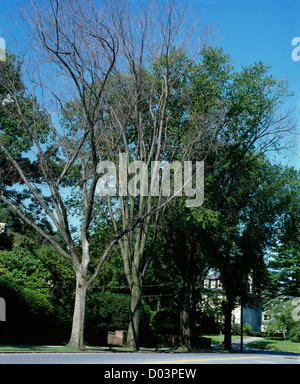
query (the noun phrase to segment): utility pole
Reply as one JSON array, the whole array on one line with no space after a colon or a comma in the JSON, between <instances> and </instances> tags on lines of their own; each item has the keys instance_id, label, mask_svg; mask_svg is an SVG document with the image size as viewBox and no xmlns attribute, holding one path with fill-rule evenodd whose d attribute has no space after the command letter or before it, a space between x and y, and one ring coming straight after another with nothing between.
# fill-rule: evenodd
<instances>
[{"instance_id":1,"label":"utility pole","mask_svg":"<svg viewBox=\"0 0 300 384\"><path fill-rule=\"evenodd\" d=\"M243 352L243 304L241 301L241 310L240 319L241 331L240 346L240 351Z\"/></svg>"}]
</instances>

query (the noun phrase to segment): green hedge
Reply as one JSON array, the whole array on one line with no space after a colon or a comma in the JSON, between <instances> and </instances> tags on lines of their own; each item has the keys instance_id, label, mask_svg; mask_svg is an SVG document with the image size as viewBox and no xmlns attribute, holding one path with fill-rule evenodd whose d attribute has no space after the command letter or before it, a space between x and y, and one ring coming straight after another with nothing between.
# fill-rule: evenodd
<instances>
[{"instance_id":1,"label":"green hedge","mask_svg":"<svg viewBox=\"0 0 300 384\"><path fill-rule=\"evenodd\" d=\"M109 291L103 292L96 292L95 290L91 290L88 295L87 299L85 328L85 341L90 345L104 345L106 341L106 335L108 331L112 331L121 330L125 331L125 337L128 327L130 300L130 295L126 294L113 293ZM142 300L140 319L140 343L144 345L148 344L152 342L152 333L149 327L150 317L150 312L146 303Z\"/></svg>"},{"instance_id":2,"label":"green hedge","mask_svg":"<svg viewBox=\"0 0 300 384\"><path fill-rule=\"evenodd\" d=\"M0 323L0 343L31 344L38 344L52 342L55 338L54 307L47 297L42 293L18 286L14 283L5 278L0 278L0 296L5 299L6 305L6 321Z\"/></svg>"}]
</instances>

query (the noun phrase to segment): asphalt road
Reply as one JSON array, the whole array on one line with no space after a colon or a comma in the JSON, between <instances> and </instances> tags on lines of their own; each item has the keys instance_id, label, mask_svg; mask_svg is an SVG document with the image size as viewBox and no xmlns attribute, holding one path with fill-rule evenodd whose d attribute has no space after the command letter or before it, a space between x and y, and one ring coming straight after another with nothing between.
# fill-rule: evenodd
<instances>
[{"instance_id":1,"label":"asphalt road","mask_svg":"<svg viewBox=\"0 0 300 384\"><path fill-rule=\"evenodd\" d=\"M146 376L149 372L153 375L157 372L164 376L164 369L174 369L175 374L177 366L191 366L197 364L269 364L300 364L300 353L296 353L256 350L247 348L247 344L252 341L261 339L252 337L245 337L243 341L244 347L244 351L240 353L240 339L232 340L232 348L236 351L232 353L213 352L189 353L168 352L161 350L158 352L128 352L99 352L95 353L90 351L74 353L69 352L65 353L54 352L50 353L40 352L32 352L0 353L0 364L4 365L19 364L25 365L42 364L74 364L78 365L85 364L94 364L101 365L102 372L112 375L111 367L114 367L115 371L130 370L138 372L143 370ZM148 369L144 368L149 365ZM143 365L143 367L137 365Z\"/></svg>"},{"instance_id":2,"label":"asphalt road","mask_svg":"<svg viewBox=\"0 0 300 384\"><path fill-rule=\"evenodd\" d=\"M300 364L300 354L279 352L261 351L247 351L242 353L148 353L124 352L112 353L94 353L90 352L76 353L45 353L41 352L37 353L4 353L0 354L0 364L104 364L108 366L122 364L120 365L155 364L165 364L169 365L176 364Z\"/></svg>"}]
</instances>

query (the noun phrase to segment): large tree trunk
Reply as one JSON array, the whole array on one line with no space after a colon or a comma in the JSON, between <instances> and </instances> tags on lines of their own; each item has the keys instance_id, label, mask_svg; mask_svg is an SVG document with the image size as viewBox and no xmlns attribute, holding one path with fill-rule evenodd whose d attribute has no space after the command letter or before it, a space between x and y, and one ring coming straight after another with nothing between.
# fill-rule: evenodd
<instances>
[{"instance_id":1,"label":"large tree trunk","mask_svg":"<svg viewBox=\"0 0 300 384\"><path fill-rule=\"evenodd\" d=\"M132 284L131 293L131 298L130 309L129 320L128 331L127 342L126 347L134 350L139 350L139 336L140 314L141 303L142 291L142 287L141 282L137 279L133 279L136 281Z\"/></svg>"},{"instance_id":2,"label":"large tree trunk","mask_svg":"<svg viewBox=\"0 0 300 384\"><path fill-rule=\"evenodd\" d=\"M182 301L180 313L180 322L179 343L180 345L189 348L191 347L191 342L190 319L190 296L191 292L190 287L191 287L190 280L190 264L194 253L194 249L193 244L189 244L186 253L186 260L185 269L183 275L183 279L184 285L182 295Z\"/></svg>"},{"instance_id":3,"label":"large tree trunk","mask_svg":"<svg viewBox=\"0 0 300 384\"><path fill-rule=\"evenodd\" d=\"M191 347L191 342L190 321L190 312L189 297L189 293L187 287L185 287L184 292L184 296L183 303L181 307L180 316L180 330L179 341L180 345L189 348Z\"/></svg>"},{"instance_id":4,"label":"large tree trunk","mask_svg":"<svg viewBox=\"0 0 300 384\"><path fill-rule=\"evenodd\" d=\"M232 307L227 303L225 307L225 312L224 310L225 318L225 322L224 337L225 349L231 349L231 327Z\"/></svg>"},{"instance_id":5,"label":"large tree trunk","mask_svg":"<svg viewBox=\"0 0 300 384\"><path fill-rule=\"evenodd\" d=\"M81 350L85 349L84 348L84 324L85 316L86 298L87 286L86 275L81 267L76 271L76 284L75 301L73 317L72 330L70 340L68 344L70 346L76 347Z\"/></svg>"}]
</instances>

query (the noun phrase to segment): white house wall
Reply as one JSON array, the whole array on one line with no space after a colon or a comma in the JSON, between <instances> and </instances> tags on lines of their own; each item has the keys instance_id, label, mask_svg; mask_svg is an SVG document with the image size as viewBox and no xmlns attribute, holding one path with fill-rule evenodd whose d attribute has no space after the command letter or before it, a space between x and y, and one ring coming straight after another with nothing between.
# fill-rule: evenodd
<instances>
[{"instance_id":1,"label":"white house wall","mask_svg":"<svg viewBox=\"0 0 300 384\"><path fill-rule=\"evenodd\" d=\"M243 323L248 323L251 327L253 332L259 332L261 331L262 319L262 305L260 301L256 306L252 307L248 306L243 308ZM233 322L236 324L240 324L241 313L241 309L242 308L238 307L232 312L233 318Z\"/></svg>"}]
</instances>

